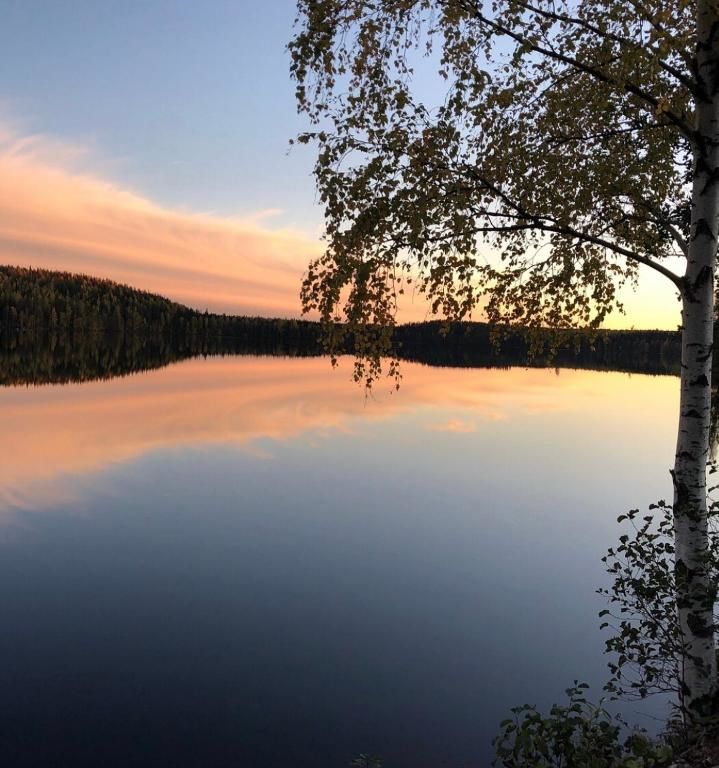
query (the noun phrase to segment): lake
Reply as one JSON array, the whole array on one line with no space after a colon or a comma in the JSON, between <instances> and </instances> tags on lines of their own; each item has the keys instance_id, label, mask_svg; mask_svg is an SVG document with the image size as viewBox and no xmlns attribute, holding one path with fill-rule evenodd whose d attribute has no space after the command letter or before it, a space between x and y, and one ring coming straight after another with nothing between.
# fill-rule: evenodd
<instances>
[{"instance_id":1,"label":"lake","mask_svg":"<svg viewBox=\"0 0 719 768\"><path fill-rule=\"evenodd\" d=\"M325 358L226 357L191 360L127 378L58 386L5 387L0 392L5 449L0 469L0 757L4 766L30 766L239 766L243 768L342 767L360 753L379 754L387 768L487 767L498 723L514 704L557 702L575 678L600 689L608 674L597 613L605 604L593 591L606 581L600 558L618 536L617 514L670 495L678 390L677 378L551 369L448 369L405 363L399 393L381 381L369 399L352 381L349 360L333 370Z\"/></svg>"}]
</instances>

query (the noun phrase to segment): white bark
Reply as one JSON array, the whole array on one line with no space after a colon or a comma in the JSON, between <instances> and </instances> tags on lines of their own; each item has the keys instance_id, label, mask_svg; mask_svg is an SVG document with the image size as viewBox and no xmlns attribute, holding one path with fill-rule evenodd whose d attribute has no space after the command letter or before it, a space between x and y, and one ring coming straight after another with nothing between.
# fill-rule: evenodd
<instances>
[{"instance_id":1,"label":"white bark","mask_svg":"<svg viewBox=\"0 0 719 768\"><path fill-rule=\"evenodd\" d=\"M696 130L692 200L691 238L682 292L683 321L680 413L674 473L675 548L678 610L685 650L682 673L683 705L692 719L704 719L716 711L717 675L713 619L715 588L707 573L708 531L707 521L706 466L709 450L710 410L713 328L714 269L716 261L719 214L719 75L719 17L715 0L699 0L697 7L697 52L698 74L703 87L696 100Z\"/></svg>"}]
</instances>

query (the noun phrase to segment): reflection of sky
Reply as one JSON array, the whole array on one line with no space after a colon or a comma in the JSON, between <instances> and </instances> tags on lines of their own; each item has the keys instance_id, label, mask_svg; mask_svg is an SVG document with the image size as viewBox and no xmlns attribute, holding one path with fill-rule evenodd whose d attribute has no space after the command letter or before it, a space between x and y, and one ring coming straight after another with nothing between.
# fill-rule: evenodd
<instances>
[{"instance_id":1,"label":"reflection of sky","mask_svg":"<svg viewBox=\"0 0 719 768\"><path fill-rule=\"evenodd\" d=\"M0 401L7 440L13 447L0 466L0 502L6 511L14 504L33 506L33 497L44 500L72 487L72 479L90 476L110 465L171 448L231 442L270 458L274 452L272 441L295 439L317 450L328 432L394 428L397 418L411 419L402 429L422 433L421 444L453 445L465 443L474 460L484 463L490 441L494 441L493 455L507 441L505 461L512 465L536 436L543 444L542 453L574 467L596 450L595 461L623 453L617 437L635 431L632 439L620 441L630 461L663 469L669 465L675 380L577 371L517 370L449 370L404 364L405 377L399 393L390 393L382 382L368 401L348 380L349 362L333 372L324 359L220 358L189 361L144 375L67 387L15 388L0 390ZM561 430L565 441L556 444L544 438ZM667 420L656 420L655 413L668 413Z\"/></svg>"},{"instance_id":2,"label":"reflection of sky","mask_svg":"<svg viewBox=\"0 0 719 768\"><path fill-rule=\"evenodd\" d=\"M617 536L616 514L667 494L677 380L601 373L537 370L446 370L407 365L400 393L378 392L369 401L348 380L348 366L332 373L326 360L233 359L188 362L144 375L80 386L4 389L0 395L9 450L0 473L5 524L0 534L0 659L0 711L11 727L4 744L7 765L144 765L344 766L359 751L382 753L395 768L486 765L490 739L509 706L529 700L545 706L577 677L601 684L605 677L594 589L604 580L599 558Z\"/></svg>"}]
</instances>

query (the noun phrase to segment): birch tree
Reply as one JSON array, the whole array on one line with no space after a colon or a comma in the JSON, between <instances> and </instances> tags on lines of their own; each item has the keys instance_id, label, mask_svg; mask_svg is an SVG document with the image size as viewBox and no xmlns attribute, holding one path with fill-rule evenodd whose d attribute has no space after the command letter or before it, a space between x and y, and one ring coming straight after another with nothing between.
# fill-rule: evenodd
<instances>
[{"instance_id":1,"label":"birch tree","mask_svg":"<svg viewBox=\"0 0 719 768\"><path fill-rule=\"evenodd\" d=\"M622 309L619 288L636 282L639 268L654 271L673 284L681 300L682 358L678 438L673 472L677 590L676 603L687 657L682 674L684 703L697 719L716 712L717 679L712 610L716 592L707 572L706 462L709 442L714 268L717 250L719 119L719 13L714 0L299 0L295 34L289 46L299 109L309 117L309 129L298 140L317 144L316 183L325 212L326 252L310 266L302 287L303 308L320 313L331 342L347 329L354 334L361 374L372 378L389 347L398 305L408 294L422 295L434 313L459 321L477 309L492 323L540 327L599 326L611 311Z\"/></svg>"}]
</instances>

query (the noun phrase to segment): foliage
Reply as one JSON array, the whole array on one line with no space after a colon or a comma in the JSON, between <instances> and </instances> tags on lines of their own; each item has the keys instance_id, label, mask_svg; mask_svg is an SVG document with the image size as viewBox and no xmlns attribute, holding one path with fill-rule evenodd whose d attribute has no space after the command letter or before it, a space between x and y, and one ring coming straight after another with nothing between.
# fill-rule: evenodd
<instances>
[{"instance_id":1,"label":"foliage","mask_svg":"<svg viewBox=\"0 0 719 768\"><path fill-rule=\"evenodd\" d=\"M574 686L566 690L569 701L566 706L554 705L548 715L541 715L534 706L525 705L512 709L513 718L502 721L500 734L494 741L496 757L494 764L509 768L658 768L671 764L672 752L669 746L654 744L640 732L634 732L622 741L622 733L626 726L621 720L614 718L600 705L596 706L589 703L585 696L588 685L575 682Z\"/></svg>"},{"instance_id":2,"label":"foliage","mask_svg":"<svg viewBox=\"0 0 719 768\"><path fill-rule=\"evenodd\" d=\"M629 524L629 531L621 535L618 547L610 548L603 560L612 579L611 587L597 590L608 598L611 608L599 612L603 620L601 627L613 631L606 643L606 649L613 659L609 665L612 677L607 686L609 692L627 698L643 698L651 694L662 692L672 693L677 697L680 713L684 714L681 669L687 654L678 619L674 559L674 524L671 504L661 500L649 506L649 513L641 516L637 508L619 517L617 521ZM719 536L713 523L710 527L708 567L710 581L716 585L719 579ZM719 504L714 502L709 505L710 524L715 522L719 514ZM715 472L717 467L711 466L710 471Z\"/></svg>"},{"instance_id":3,"label":"foliage","mask_svg":"<svg viewBox=\"0 0 719 768\"><path fill-rule=\"evenodd\" d=\"M677 618L673 556L674 552L672 507L662 500L649 506L650 513L641 517L638 508L618 517L618 522L629 522L630 532L621 535L619 546L609 549L606 556L602 558L613 581L611 587L597 590L607 597L613 609L603 609L599 615L603 620L600 628L612 630L614 634L606 641L606 650L616 659L609 664L612 677L607 690L623 696L646 697L649 693L666 692L680 694L678 671L683 649Z\"/></svg>"},{"instance_id":4,"label":"foliage","mask_svg":"<svg viewBox=\"0 0 719 768\"><path fill-rule=\"evenodd\" d=\"M316 180L325 215L327 250L308 270L302 293L305 310L318 311L328 328L328 342L335 345L347 328L360 340L358 376L378 373L380 353L391 353L391 327L403 295L424 294L433 313L464 320L479 306L491 322L554 327L598 326L611 310L621 308L618 287L633 282L642 263L680 285L665 260L687 252L693 99L699 88L691 68L695 30L694 5L683 0L635 2L497 0L491 4L472 0L299 0L296 33L289 47L300 110L306 113L313 127L298 140L317 144Z\"/></svg>"}]
</instances>

